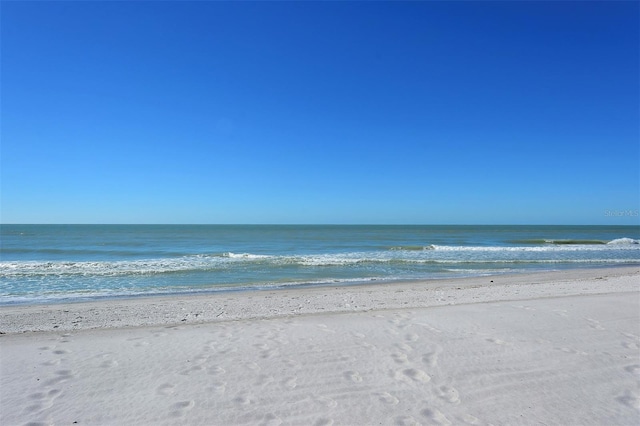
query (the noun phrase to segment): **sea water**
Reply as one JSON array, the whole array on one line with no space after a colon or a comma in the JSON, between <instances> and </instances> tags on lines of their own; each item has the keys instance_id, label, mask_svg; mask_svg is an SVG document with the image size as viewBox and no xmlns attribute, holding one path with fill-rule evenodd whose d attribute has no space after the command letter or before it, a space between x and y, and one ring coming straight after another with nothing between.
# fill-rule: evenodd
<instances>
[{"instance_id":1,"label":"sea water","mask_svg":"<svg viewBox=\"0 0 640 426\"><path fill-rule=\"evenodd\" d=\"M624 265L640 265L640 226L399 226L207 225L0 225L0 304L33 303L95 299L105 297L122 297L285 288L293 286L336 286L525 272L543 270Z\"/></svg>"}]
</instances>

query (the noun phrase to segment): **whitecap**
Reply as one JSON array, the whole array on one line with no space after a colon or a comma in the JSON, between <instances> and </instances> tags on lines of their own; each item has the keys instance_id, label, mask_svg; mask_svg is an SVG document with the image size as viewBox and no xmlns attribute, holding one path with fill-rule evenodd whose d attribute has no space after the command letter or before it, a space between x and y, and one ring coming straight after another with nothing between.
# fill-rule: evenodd
<instances>
[{"instance_id":1,"label":"whitecap","mask_svg":"<svg viewBox=\"0 0 640 426\"><path fill-rule=\"evenodd\" d=\"M628 238L624 237L626 238L621 238L612 240L607 243L609 245L620 245L639 244L640 242L640 241L630 238Z\"/></svg>"}]
</instances>

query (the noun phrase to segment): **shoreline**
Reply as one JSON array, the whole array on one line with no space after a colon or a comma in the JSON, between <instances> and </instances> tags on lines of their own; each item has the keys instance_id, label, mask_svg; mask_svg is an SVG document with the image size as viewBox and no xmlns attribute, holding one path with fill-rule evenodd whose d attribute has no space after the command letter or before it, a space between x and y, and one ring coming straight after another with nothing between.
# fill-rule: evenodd
<instances>
[{"instance_id":1,"label":"shoreline","mask_svg":"<svg viewBox=\"0 0 640 426\"><path fill-rule=\"evenodd\" d=\"M619 266L614 267L567 269L554 271L495 275L342 286L320 286L235 292L146 296L107 299L94 301L76 301L65 303L0 306L0 334L11 334L29 332L53 332L170 325L197 324L238 320L261 319L328 313L364 312L375 310L418 308L475 303L635 291L639 289L640 266Z\"/></svg>"},{"instance_id":2,"label":"shoreline","mask_svg":"<svg viewBox=\"0 0 640 426\"><path fill-rule=\"evenodd\" d=\"M179 298L204 297L229 294L239 294L272 291L292 291L319 288L375 286L460 280L479 278L528 275L586 270L600 270L633 268L637 267L640 271L640 263L626 262L627 263L583 266L575 266L551 269L526 269L504 272L495 272L479 274L471 274L447 275L410 279L395 279L373 278L351 281L298 282L292 283L270 283L242 286L227 286L222 285L208 289L200 289L172 292L118 294L112 295L81 296L59 297L48 299L41 299L0 302L0 310L4 307L52 306L82 303L96 303L114 301L136 300L150 298Z\"/></svg>"},{"instance_id":3,"label":"shoreline","mask_svg":"<svg viewBox=\"0 0 640 426\"><path fill-rule=\"evenodd\" d=\"M195 297L92 302L50 306L0 308L0 357L0 424L161 425L272 425L301 424L322 426L364 424L407 425L430 424L451 425L526 424L637 425L640 419L640 267L565 271L371 286L318 288Z\"/></svg>"}]
</instances>

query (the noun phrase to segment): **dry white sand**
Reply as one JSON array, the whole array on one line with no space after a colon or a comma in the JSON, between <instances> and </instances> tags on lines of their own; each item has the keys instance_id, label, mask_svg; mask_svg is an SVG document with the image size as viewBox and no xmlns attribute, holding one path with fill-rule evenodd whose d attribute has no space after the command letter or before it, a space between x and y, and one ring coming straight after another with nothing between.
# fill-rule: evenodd
<instances>
[{"instance_id":1,"label":"dry white sand","mask_svg":"<svg viewBox=\"0 0 640 426\"><path fill-rule=\"evenodd\" d=\"M452 424L640 425L640 268L605 269L342 288L323 288L177 298L157 298L0 309L0 388L0 424L159 425L293 424L297 425Z\"/></svg>"}]
</instances>

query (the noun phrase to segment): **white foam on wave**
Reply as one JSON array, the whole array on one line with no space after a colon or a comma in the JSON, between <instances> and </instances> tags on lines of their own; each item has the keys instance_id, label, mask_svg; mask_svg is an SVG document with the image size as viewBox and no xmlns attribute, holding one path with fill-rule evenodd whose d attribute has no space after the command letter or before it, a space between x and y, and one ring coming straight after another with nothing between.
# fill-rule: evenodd
<instances>
[{"instance_id":1,"label":"white foam on wave","mask_svg":"<svg viewBox=\"0 0 640 426\"><path fill-rule=\"evenodd\" d=\"M262 268L295 266L310 267L345 267L372 264L389 264L494 263L523 263L560 262L581 263L585 262L602 263L608 262L613 263L636 262L640 261L640 245L637 240L629 238L620 238L606 244L592 245L514 246L456 246L436 245L426 246L426 250L390 250L358 252L326 253L299 255L270 255L247 253L204 254L163 258L109 261L0 261L0 277L53 276L104 276L149 275L182 272L191 272L232 270L239 265Z\"/></svg>"},{"instance_id":2,"label":"white foam on wave","mask_svg":"<svg viewBox=\"0 0 640 426\"><path fill-rule=\"evenodd\" d=\"M205 256L186 256L188 257L151 259L124 261L49 261L45 262L39 261L22 261L0 262L0 277L37 276L58 276L62 275L95 276L144 275L205 269L214 269L218 267L224 267L224 261L220 258Z\"/></svg>"},{"instance_id":3,"label":"white foam on wave","mask_svg":"<svg viewBox=\"0 0 640 426\"><path fill-rule=\"evenodd\" d=\"M607 243L607 245L636 245L640 244L640 241L630 238L628 238L624 237L626 238L621 238L612 240Z\"/></svg>"},{"instance_id":4,"label":"white foam on wave","mask_svg":"<svg viewBox=\"0 0 640 426\"><path fill-rule=\"evenodd\" d=\"M251 260L256 259L269 259L274 257L272 256L266 255L262 255L247 253L239 253L227 252L222 255L222 257L233 259L247 259Z\"/></svg>"},{"instance_id":5,"label":"white foam on wave","mask_svg":"<svg viewBox=\"0 0 640 426\"><path fill-rule=\"evenodd\" d=\"M640 250L640 246L636 243L625 241L616 243L585 245L559 245L537 246L449 246L431 245L429 250L439 251L462 252L561 252L600 251L610 249L636 249ZM625 240L636 241L631 239L620 239Z\"/></svg>"}]
</instances>

